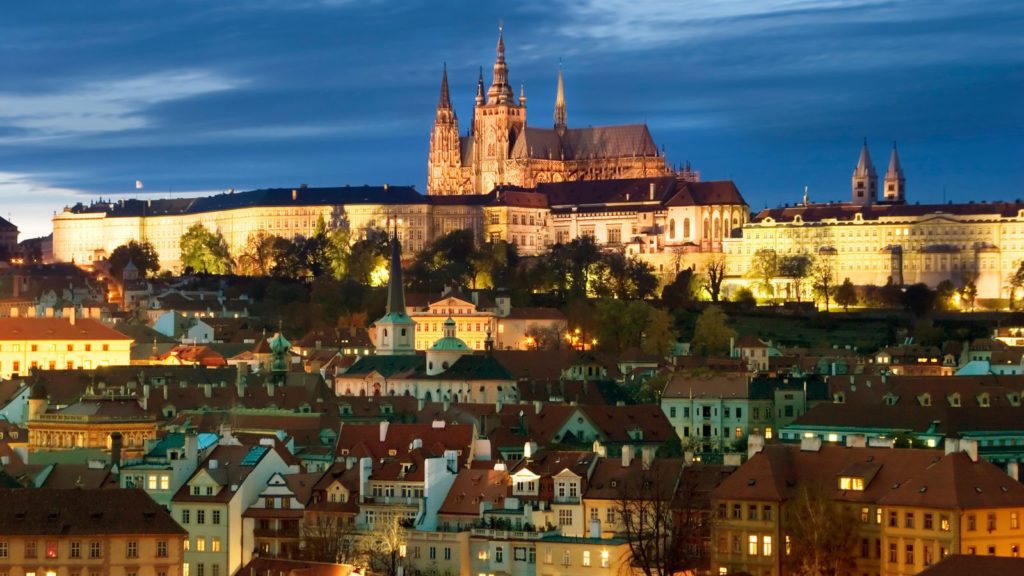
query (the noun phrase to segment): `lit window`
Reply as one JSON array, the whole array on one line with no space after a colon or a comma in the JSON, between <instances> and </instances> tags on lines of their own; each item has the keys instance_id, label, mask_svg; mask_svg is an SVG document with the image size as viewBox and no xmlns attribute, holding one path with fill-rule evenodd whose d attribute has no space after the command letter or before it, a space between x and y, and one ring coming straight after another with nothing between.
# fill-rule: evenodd
<instances>
[{"instance_id":1,"label":"lit window","mask_svg":"<svg viewBox=\"0 0 1024 576\"><path fill-rule=\"evenodd\" d=\"M758 555L758 535L750 535L748 538L748 554L752 556Z\"/></svg>"},{"instance_id":2,"label":"lit window","mask_svg":"<svg viewBox=\"0 0 1024 576\"><path fill-rule=\"evenodd\" d=\"M606 550L602 550L601 555L601 568L605 568L609 567L609 552Z\"/></svg>"},{"instance_id":3,"label":"lit window","mask_svg":"<svg viewBox=\"0 0 1024 576\"><path fill-rule=\"evenodd\" d=\"M763 555L767 557L772 555L772 536L764 536L762 541L763 545Z\"/></svg>"},{"instance_id":4,"label":"lit window","mask_svg":"<svg viewBox=\"0 0 1024 576\"><path fill-rule=\"evenodd\" d=\"M840 490L864 491L864 479L859 477L840 477L839 486Z\"/></svg>"}]
</instances>

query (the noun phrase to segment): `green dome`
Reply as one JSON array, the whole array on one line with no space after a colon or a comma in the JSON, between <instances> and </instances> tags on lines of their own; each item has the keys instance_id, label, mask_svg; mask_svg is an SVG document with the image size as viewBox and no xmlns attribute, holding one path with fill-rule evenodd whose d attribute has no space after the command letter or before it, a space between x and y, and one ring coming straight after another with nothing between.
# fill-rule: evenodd
<instances>
[{"instance_id":1,"label":"green dome","mask_svg":"<svg viewBox=\"0 0 1024 576\"><path fill-rule=\"evenodd\" d=\"M432 346L430 350L439 351L468 351L469 348L464 341L456 337L443 337L435 342Z\"/></svg>"}]
</instances>

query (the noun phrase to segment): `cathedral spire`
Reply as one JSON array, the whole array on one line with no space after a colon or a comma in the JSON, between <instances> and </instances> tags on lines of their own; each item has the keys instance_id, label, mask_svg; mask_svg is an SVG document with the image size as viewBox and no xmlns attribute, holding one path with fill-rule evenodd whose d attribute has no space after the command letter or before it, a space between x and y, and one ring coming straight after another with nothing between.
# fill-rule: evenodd
<instances>
[{"instance_id":1,"label":"cathedral spire","mask_svg":"<svg viewBox=\"0 0 1024 576\"><path fill-rule=\"evenodd\" d=\"M866 137L852 178L852 203L859 205L872 205L877 199L877 173L871 159L867 143Z\"/></svg>"},{"instance_id":2,"label":"cathedral spire","mask_svg":"<svg viewBox=\"0 0 1024 576\"><path fill-rule=\"evenodd\" d=\"M566 107L564 92L563 74L561 62L559 66L554 116L554 127L560 134L564 132L567 126Z\"/></svg>"},{"instance_id":3,"label":"cathedral spire","mask_svg":"<svg viewBox=\"0 0 1024 576\"><path fill-rule=\"evenodd\" d=\"M446 62L443 66L440 94L438 106L438 109L452 109L449 93L449 89L446 68Z\"/></svg>"},{"instance_id":4,"label":"cathedral spire","mask_svg":"<svg viewBox=\"0 0 1024 576\"><path fill-rule=\"evenodd\" d=\"M487 104L503 104L512 103L514 96L508 81L508 70L505 61L505 46L503 38L503 25L499 22L499 36L496 51L496 58L493 70L493 74L492 85L488 91Z\"/></svg>"},{"instance_id":5,"label":"cathedral spire","mask_svg":"<svg viewBox=\"0 0 1024 576\"><path fill-rule=\"evenodd\" d=\"M478 78L476 100L476 105L478 106L483 105L485 99L482 67L481 65Z\"/></svg>"},{"instance_id":6,"label":"cathedral spire","mask_svg":"<svg viewBox=\"0 0 1024 576\"><path fill-rule=\"evenodd\" d=\"M402 314L406 313L401 263L401 247L397 232L397 221L393 235L390 243L391 251L389 271L388 294L386 313L389 314L395 313Z\"/></svg>"}]
</instances>

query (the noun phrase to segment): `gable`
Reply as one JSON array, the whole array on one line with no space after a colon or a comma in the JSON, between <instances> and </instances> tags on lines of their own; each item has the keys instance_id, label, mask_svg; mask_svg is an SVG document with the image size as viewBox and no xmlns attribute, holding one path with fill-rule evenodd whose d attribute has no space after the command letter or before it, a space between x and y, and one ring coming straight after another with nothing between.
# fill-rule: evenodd
<instances>
[{"instance_id":1,"label":"gable","mask_svg":"<svg viewBox=\"0 0 1024 576\"><path fill-rule=\"evenodd\" d=\"M440 313L461 314L468 314L476 311L476 305L469 301L464 300L460 298L450 296L429 304L428 308L433 312L440 309ZM450 310L452 312L446 312Z\"/></svg>"}]
</instances>

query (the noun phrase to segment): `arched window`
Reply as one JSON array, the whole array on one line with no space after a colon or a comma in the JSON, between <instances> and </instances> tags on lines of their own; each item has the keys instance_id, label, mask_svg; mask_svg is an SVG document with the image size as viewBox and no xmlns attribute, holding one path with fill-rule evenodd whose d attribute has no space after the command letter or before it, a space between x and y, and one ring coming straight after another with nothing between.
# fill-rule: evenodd
<instances>
[{"instance_id":1,"label":"arched window","mask_svg":"<svg viewBox=\"0 0 1024 576\"><path fill-rule=\"evenodd\" d=\"M674 219L670 219L669 224L669 237L670 239L674 239L676 235L676 223Z\"/></svg>"},{"instance_id":2,"label":"arched window","mask_svg":"<svg viewBox=\"0 0 1024 576\"><path fill-rule=\"evenodd\" d=\"M690 218L684 218L683 223L683 238L687 239L691 236L690 225Z\"/></svg>"},{"instance_id":3,"label":"arched window","mask_svg":"<svg viewBox=\"0 0 1024 576\"><path fill-rule=\"evenodd\" d=\"M716 217L714 220L714 239L721 239L721 221Z\"/></svg>"},{"instance_id":4,"label":"arched window","mask_svg":"<svg viewBox=\"0 0 1024 576\"><path fill-rule=\"evenodd\" d=\"M705 216L703 224L703 238L706 240L710 239L710 226L709 219Z\"/></svg>"}]
</instances>

